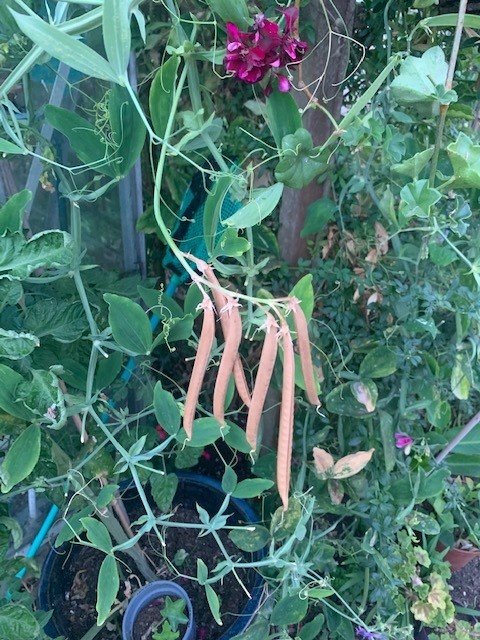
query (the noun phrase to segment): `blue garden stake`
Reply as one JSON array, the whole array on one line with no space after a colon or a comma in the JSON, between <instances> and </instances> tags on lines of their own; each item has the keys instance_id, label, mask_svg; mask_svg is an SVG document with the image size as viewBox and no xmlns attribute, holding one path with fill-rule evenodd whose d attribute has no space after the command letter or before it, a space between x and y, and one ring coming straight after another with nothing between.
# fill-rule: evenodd
<instances>
[{"instance_id":1,"label":"blue garden stake","mask_svg":"<svg viewBox=\"0 0 480 640\"><path fill-rule=\"evenodd\" d=\"M195 640L196 632L193 608L190 598L184 589L179 585L170 581L155 581L142 588L137 591L129 603L123 618L122 627L122 640L133 640L133 634L136 622L142 611L151 604L168 596L179 598L185 601L188 613L188 621L186 629L181 637L184 640Z\"/></svg>"}]
</instances>

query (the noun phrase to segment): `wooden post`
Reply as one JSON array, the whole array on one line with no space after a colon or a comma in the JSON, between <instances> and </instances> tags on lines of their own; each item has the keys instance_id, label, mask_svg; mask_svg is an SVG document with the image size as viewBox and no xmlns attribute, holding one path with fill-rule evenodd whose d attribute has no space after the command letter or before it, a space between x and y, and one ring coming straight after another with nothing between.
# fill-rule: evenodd
<instances>
[{"instance_id":1,"label":"wooden post","mask_svg":"<svg viewBox=\"0 0 480 640\"><path fill-rule=\"evenodd\" d=\"M348 63L351 43L348 38L332 35L332 31L349 37L352 32L356 4L356 0L334 0L322 3L318 0L313 0L305 8L301 8L300 19L303 24L307 22L315 26L316 42L322 42L305 60L302 66L303 81L307 86L324 74L323 80L319 84L315 94L321 105L338 121L343 99L342 83ZM308 206L316 200L328 194L329 186L328 180L321 184L314 181L302 190L285 189L280 212L280 229L278 238L283 259L290 265L296 265L299 259L307 255L306 241L299 236L304 224ZM305 128L311 132L315 146L324 142L332 132L332 124L328 117L321 109L316 108L307 110L303 119ZM304 108L308 100L307 96L301 92L296 92L296 97L300 108ZM330 24L327 22L322 5L326 7ZM313 85L309 87L312 92L317 88Z\"/></svg>"}]
</instances>

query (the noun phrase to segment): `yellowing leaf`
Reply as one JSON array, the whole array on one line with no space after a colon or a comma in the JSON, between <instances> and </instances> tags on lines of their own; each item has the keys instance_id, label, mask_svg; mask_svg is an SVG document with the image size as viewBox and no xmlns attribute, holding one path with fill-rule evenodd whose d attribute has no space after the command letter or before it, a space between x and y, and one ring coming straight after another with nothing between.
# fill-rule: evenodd
<instances>
[{"instance_id":1,"label":"yellowing leaf","mask_svg":"<svg viewBox=\"0 0 480 640\"><path fill-rule=\"evenodd\" d=\"M333 469L335 463L333 457L326 451L315 446L313 450L314 462L317 473L321 476L325 476L329 470Z\"/></svg>"},{"instance_id":2,"label":"yellowing leaf","mask_svg":"<svg viewBox=\"0 0 480 640\"><path fill-rule=\"evenodd\" d=\"M333 474L335 479L344 479L355 475L365 468L365 467L371 459L375 449L372 448L368 451L360 451L346 456L337 461L338 462L334 465Z\"/></svg>"}]
</instances>

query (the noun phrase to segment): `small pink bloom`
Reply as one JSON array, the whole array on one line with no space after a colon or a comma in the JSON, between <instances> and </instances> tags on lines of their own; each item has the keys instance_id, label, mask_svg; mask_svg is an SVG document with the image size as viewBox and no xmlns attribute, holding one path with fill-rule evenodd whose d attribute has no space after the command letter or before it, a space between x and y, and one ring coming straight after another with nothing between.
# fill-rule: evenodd
<instances>
[{"instance_id":1,"label":"small pink bloom","mask_svg":"<svg viewBox=\"0 0 480 640\"><path fill-rule=\"evenodd\" d=\"M210 461L212 458L212 457L211 453L205 450L204 450L202 454L202 456L206 461Z\"/></svg>"},{"instance_id":2,"label":"small pink bloom","mask_svg":"<svg viewBox=\"0 0 480 640\"><path fill-rule=\"evenodd\" d=\"M289 80L286 76L278 74L278 88L280 92L288 92L290 89L290 82Z\"/></svg>"},{"instance_id":3,"label":"small pink bloom","mask_svg":"<svg viewBox=\"0 0 480 640\"><path fill-rule=\"evenodd\" d=\"M414 442L413 438L407 434L402 432L396 432L395 435L395 446L399 449L403 449L405 454L408 455Z\"/></svg>"}]
</instances>

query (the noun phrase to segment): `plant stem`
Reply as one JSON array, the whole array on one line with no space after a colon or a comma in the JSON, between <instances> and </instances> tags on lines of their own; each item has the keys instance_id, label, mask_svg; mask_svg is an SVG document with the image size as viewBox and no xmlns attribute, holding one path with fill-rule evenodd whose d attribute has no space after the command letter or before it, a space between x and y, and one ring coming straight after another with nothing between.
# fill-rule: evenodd
<instances>
[{"instance_id":1,"label":"plant stem","mask_svg":"<svg viewBox=\"0 0 480 640\"><path fill-rule=\"evenodd\" d=\"M457 23L454 38L445 85L446 92L452 89L453 81L460 45L467 7L468 0L461 0L459 6ZM437 128L437 132L429 182L431 187L434 187L435 178L444 131L447 112L450 104L442 105L440 107L440 113Z\"/></svg>"},{"instance_id":2,"label":"plant stem","mask_svg":"<svg viewBox=\"0 0 480 640\"><path fill-rule=\"evenodd\" d=\"M480 423L480 412L478 412L458 433L445 447L436 457L435 460L437 463L441 463L453 450L470 432L476 426Z\"/></svg>"}]
</instances>

